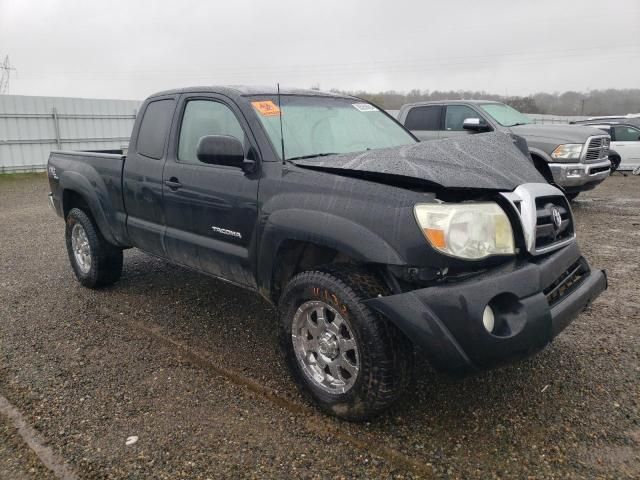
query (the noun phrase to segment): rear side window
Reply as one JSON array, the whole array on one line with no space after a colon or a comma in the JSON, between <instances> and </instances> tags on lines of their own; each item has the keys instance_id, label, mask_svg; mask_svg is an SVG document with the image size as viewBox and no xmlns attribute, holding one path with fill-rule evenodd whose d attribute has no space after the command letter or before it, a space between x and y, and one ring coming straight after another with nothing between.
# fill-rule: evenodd
<instances>
[{"instance_id":1,"label":"rear side window","mask_svg":"<svg viewBox=\"0 0 640 480\"><path fill-rule=\"evenodd\" d=\"M424 106L411 108L405 120L405 127L410 130L433 131L440 130L440 123L442 108L442 106L436 105L431 106Z\"/></svg>"},{"instance_id":2,"label":"rear side window","mask_svg":"<svg viewBox=\"0 0 640 480\"><path fill-rule=\"evenodd\" d=\"M451 105L447 107L445 118L445 130L450 131L464 131L463 124L464 120L468 118L478 118L482 119L481 115L470 107L463 105Z\"/></svg>"},{"instance_id":3,"label":"rear side window","mask_svg":"<svg viewBox=\"0 0 640 480\"><path fill-rule=\"evenodd\" d=\"M155 159L162 159L164 152L164 147L168 133L171 120L174 110L174 100L172 99L153 101L146 108L139 131L136 149L139 154Z\"/></svg>"}]
</instances>

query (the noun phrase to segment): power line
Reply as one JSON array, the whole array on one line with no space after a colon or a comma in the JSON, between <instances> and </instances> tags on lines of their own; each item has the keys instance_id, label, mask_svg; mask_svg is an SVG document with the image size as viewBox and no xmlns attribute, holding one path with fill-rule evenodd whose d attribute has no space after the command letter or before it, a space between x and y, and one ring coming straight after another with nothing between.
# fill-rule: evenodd
<instances>
[{"instance_id":1,"label":"power line","mask_svg":"<svg viewBox=\"0 0 640 480\"><path fill-rule=\"evenodd\" d=\"M592 47L544 51L527 51L464 55L460 56L443 55L427 57L417 57L406 59L391 59L363 61L352 61L348 63L312 64L269 65L249 66L216 65L209 70L201 67L197 70L189 70L178 67L163 69L150 69L122 71L116 72L112 70L100 71L56 71L48 70L45 75L76 75L82 77L102 76L110 78L165 74L185 76L238 75L249 75L255 77L256 73L280 75L307 73L332 74L389 71L421 71L437 67L493 67L492 61L504 65L523 65L545 63L555 63L559 61L591 59L605 55L607 59L613 56L634 56L640 53L639 49L632 45L621 45L618 49L610 45L605 47ZM22 70L22 74L26 73L28 78L36 78L44 72Z\"/></svg>"},{"instance_id":2,"label":"power line","mask_svg":"<svg viewBox=\"0 0 640 480\"><path fill-rule=\"evenodd\" d=\"M9 93L10 81L11 74L17 70L13 67L12 67L10 63L9 57L10 56L6 55L3 61L0 65L0 94Z\"/></svg>"}]
</instances>

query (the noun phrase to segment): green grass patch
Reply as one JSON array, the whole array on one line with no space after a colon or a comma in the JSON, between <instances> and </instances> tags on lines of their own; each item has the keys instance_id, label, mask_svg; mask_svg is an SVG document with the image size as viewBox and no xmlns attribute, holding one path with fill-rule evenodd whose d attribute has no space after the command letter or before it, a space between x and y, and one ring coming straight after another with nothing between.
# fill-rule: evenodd
<instances>
[{"instance_id":1,"label":"green grass patch","mask_svg":"<svg viewBox=\"0 0 640 480\"><path fill-rule=\"evenodd\" d=\"M30 172L28 173L0 173L0 183L4 183L15 182L32 179L46 179L47 177L46 172Z\"/></svg>"}]
</instances>

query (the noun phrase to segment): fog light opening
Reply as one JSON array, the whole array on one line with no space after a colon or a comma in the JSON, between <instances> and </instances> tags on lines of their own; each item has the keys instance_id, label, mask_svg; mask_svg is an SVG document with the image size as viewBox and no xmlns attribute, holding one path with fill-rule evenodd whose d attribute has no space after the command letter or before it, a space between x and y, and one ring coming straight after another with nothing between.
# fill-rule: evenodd
<instances>
[{"instance_id":1,"label":"fog light opening","mask_svg":"<svg viewBox=\"0 0 640 480\"><path fill-rule=\"evenodd\" d=\"M483 317L483 324L485 328L489 333L493 332L495 325L495 316L492 308L488 305L484 308Z\"/></svg>"},{"instance_id":2,"label":"fog light opening","mask_svg":"<svg viewBox=\"0 0 640 480\"><path fill-rule=\"evenodd\" d=\"M485 308L483 314L483 325L488 332L492 335L505 338L514 336L521 332L527 321L527 316L524 306L515 294L508 292L503 292L492 299Z\"/></svg>"}]
</instances>

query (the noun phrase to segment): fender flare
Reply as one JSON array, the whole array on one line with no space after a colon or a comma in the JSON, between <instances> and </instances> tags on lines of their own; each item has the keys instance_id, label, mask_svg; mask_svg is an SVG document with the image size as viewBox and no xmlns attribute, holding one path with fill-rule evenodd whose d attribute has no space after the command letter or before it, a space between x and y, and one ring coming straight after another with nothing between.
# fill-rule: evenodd
<instances>
[{"instance_id":1,"label":"fender flare","mask_svg":"<svg viewBox=\"0 0 640 480\"><path fill-rule=\"evenodd\" d=\"M101 233L108 242L117 245L123 245L124 243L112 229L111 225L115 225L116 219L116 210L108 195L108 191L103 179L97 176L95 180L92 182L80 172L66 170L60 176L60 191L62 192L61 203L61 209L64 213L66 207L64 204L64 191L74 191L83 198L87 203L92 215L96 222Z\"/></svg>"},{"instance_id":2,"label":"fender flare","mask_svg":"<svg viewBox=\"0 0 640 480\"><path fill-rule=\"evenodd\" d=\"M550 155L545 152L544 151L534 147L529 147L529 149L530 153L535 155L541 158L547 163L553 163L553 159L550 156Z\"/></svg>"},{"instance_id":3,"label":"fender flare","mask_svg":"<svg viewBox=\"0 0 640 480\"><path fill-rule=\"evenodd\" d=\"M259 252L257 268L257 278L259 287L270 293L272 286L272 276L278 252L284 241L291 240L301 241L337 250L360 262L393 265L402 265L406 263L395 249L379 235L362 225L332 213L291 208L277 211L270 215L264 226L259 247Z\"/></svg>"}]
</instances>

